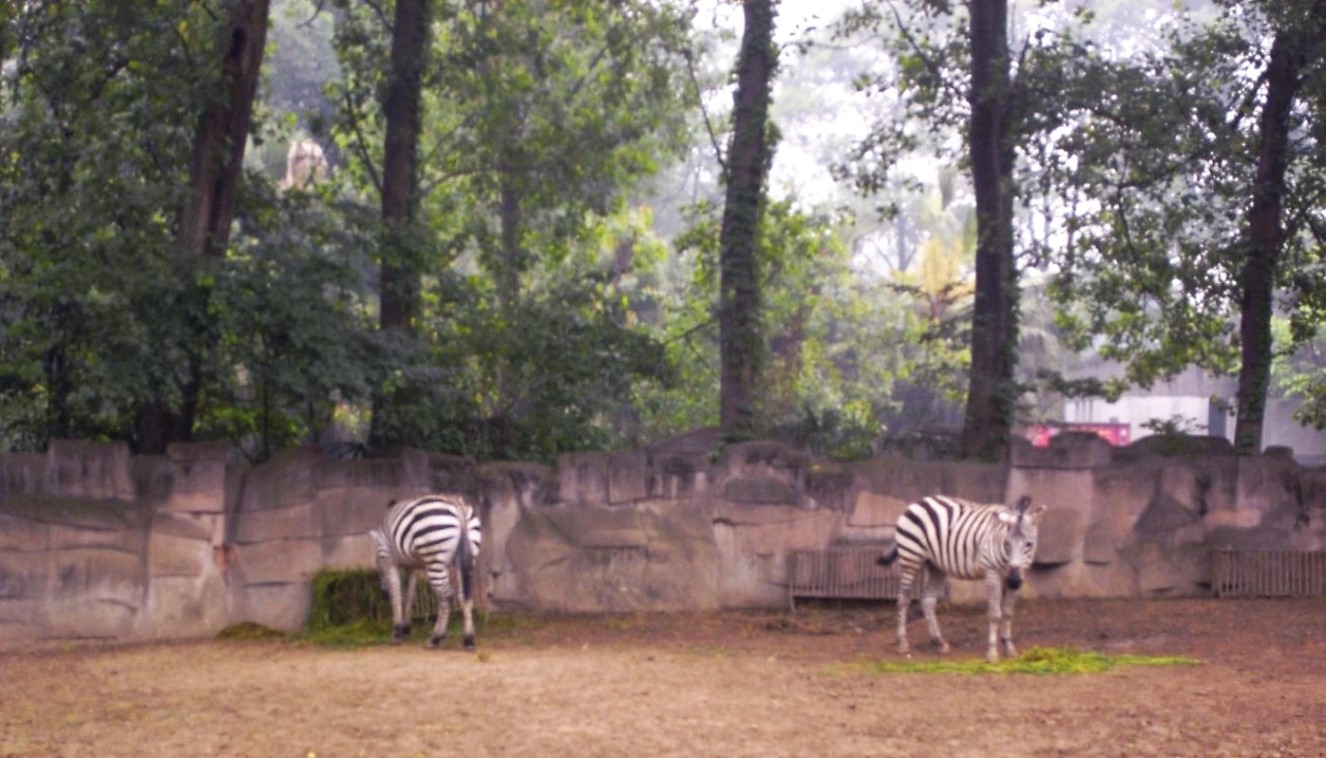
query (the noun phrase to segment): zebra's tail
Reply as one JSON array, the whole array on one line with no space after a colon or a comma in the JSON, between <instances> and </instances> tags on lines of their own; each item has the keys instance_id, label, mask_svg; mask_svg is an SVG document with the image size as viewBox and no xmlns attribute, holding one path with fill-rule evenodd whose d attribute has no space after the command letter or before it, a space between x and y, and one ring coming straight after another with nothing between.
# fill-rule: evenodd
<instances>
[{"instance_id":1,"label":"zebra's tail","mask_svg":"<svg viewBox=\"0 0 1326 758\"><path fill-rule=\"evenodd\" d=\"M895 542L886 552L876 559L876 565L887 566L893 563L898 558L898 550Z\"/></svg>"},{"instance_id":2,"label":"zebra's tail","mask_svg":"<svg viewBox=\"0 0 1326 758\"><path fill-rule=\"evenodd\" d=\"M473 600L473 577L475 560L474 547L470 537L470 526L468 518L463 518L457 557L460 569L462 589L466 599Z\"/></svg>"}]
</instances>

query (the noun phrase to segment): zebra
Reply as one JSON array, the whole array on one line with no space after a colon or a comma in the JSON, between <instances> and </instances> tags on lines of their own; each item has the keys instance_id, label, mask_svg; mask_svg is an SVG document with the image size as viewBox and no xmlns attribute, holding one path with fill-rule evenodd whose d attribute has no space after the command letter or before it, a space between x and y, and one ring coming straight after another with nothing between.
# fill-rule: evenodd
<instances>
[{"instance_id":1,"label":"zebra","mask_svg":"<svg viewBox=\"0 0 1326 758\"><path fill-rule=\"evenodd\" d=\"M437 618L428 646L437 648L446 635L449 621L452 591L450 574L453 563L460 569L460 602L464 625L463 645L469 650L475 647L475 637L472 613L473 597L473 576L482 539L481 523L476 509L460 494L433 494L390 504L381 528L370 532L375 545L376 563L384 588L390 596L393 618L392 645L408 637L418 569L424 569L437 599ZM402 593L400 568L408 569L409 577L406 591Z\"/></svg>"},{"instance_id":2,"label":"zebra","mask_svg":"<svg viewBox=\"0 0 1326 758\"><path fill-rule=\"evenodd\" d=\"M948 576L969 580L984 578L988 589L988 662L999 660L998 641L1002 640L1008 657L1017 656L1012 637L1012 620L1015 596L1023 581L1023 572L1032 565L1038 541L1038 524L1046 508L1044 504L1029 512L1030 497L1023 497L1013 509L1000 504L981 504L943 495L931 495L909 505L898 520L894 545L876 563L886 566L901 557L898 601L897 647L902 654L909 651L906 626L912 588L919 574L923 587L921 604L931 639L943 654L951 649L940 633L936 615L937 600Z\"/></svg>"}]
</instances>

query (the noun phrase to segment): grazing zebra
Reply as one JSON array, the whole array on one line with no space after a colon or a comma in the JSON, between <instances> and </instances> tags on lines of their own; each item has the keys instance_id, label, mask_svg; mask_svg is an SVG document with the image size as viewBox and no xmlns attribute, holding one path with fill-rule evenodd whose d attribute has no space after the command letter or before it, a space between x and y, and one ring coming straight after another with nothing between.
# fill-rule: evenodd
<instances>
[{"instance_id":1,"label":"grazing zebra","mask_svg":"<svg viewBox=\"0 0 1326 758\"><path fill-rule=\"evenodd\" d=\"M1022 572L1031 566L1037 546L1039 520L1047 507L1043 505L1029 512L1030 497L1023 497L1013 509L1000 504L980 504L942 495L926 497L908 506L897 523L895 543L876 563L887 565L901 557L897 639L898 651L908 653L906 622L913 584L920 575L923 588L921 603L930 636L943 654L950 651L940 632L936 614L938 598L948 576L964 579L985 579L988 590L988 615L989 625L987 659L993 663L999 659L998 642L1001 638L1008 656L1017 655L1012 638L1012 620L1015 598L1023 580Z\"/></svg>"},{"instance_id":2,"label":"grazing zebra","mask_svg":"<svg viewBox=\"0 0 1326 758\"><path fill-rule=\"evenodd\" d=\"M437 647L445 637L450 615L451 584L450 569L453 564L458 566L461 580L459 586L464 625L464 647L474 648L473 603L473 576L482 538L481 525L476 509L459 494L435 494L391 504L381 528L370 531L376 546L376 561L383 585L391 599L393 618L392 642L397 644L409 634L411 614L418 569L424 569L437 599L437 620L428 642L430 647ZM408 587L402 594L400 567L409 571Z\"/></svg>"}]
</instances>

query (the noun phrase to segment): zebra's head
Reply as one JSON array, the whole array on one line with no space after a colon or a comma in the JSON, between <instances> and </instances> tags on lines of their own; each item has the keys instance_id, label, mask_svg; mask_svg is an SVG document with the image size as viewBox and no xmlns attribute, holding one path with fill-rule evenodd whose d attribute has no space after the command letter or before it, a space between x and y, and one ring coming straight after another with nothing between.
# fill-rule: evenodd
<instances>
[{"instance_id":1,"label":"zebra's head","mask_svg":"<svg viewBox=\"0 0 1326 758\"><path fill-rule=\"evenodd\" d=\"M1000 513L1000 519L1008 528L1004 537L1004 553L1007 557L1009 567L1005 579L1006 588L1015 591L1019 589L1023 581L1022 572L1031 566L1035 556L1038 539L1038 523L1047 506L1043 505L1030 510L1031 501L1030 497L1023 496L1014 509L1006 509Z\"/></svg>"}]
</instances>

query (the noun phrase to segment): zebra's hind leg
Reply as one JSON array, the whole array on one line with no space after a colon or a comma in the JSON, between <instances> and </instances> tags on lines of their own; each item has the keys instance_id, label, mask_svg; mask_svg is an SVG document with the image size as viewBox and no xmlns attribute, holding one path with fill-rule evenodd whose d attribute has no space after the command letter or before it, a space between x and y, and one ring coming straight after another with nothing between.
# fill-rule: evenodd
<instances>
[{"instance_id":1,"label":"zebra's hind leg","mask_svg":"<svg viewBox=\"0 0 1326 758\"><path fill-rule=\"evenodd\" d=\"M950 652L950 645L943 639L937 619L937 606L939 595L945 587L946 577L943 573L933 569L925 569L924 574L924 589L921 603L930 638L942 655Z\"/></svg>"},{"instance_id":2,"label":"zebra's hind leg","mask_svg":"<svg viewBox=\"0 0 1326 758\"><path fill-rule=\"evenodd\" d=\"M473 599L469 594L462 591L460 595L461 600L460 602L463 619L463 646L467 649L475 649L475 631L473 617Z\"/></svg>"},{"instance_id":3,"label":"zebra's hind leg","mask_svg":"<svg viewBox=\"0 0 1326 758\"><path fill-rule=\"evenodd\" d=\"M451 598L453 594L449 579L449 570L443 566L437 573L430 572L430 582L434 590L437 607L437 616L433 631L428 640L428 647L433 648L439 647L447 635L451 608Z\"/></svg>"},{"instance_id":4,"label":"zebra's hind leg","mask_svg":"<svg viewBox=\"0 0 1326 758\"><path fill-rule=\"evenodd\" d=\"M412 628L415 600L416 602L418 581L421 569L410 568L406 570L406 577L401 604L402 608L401 621L393 627L393 644L398 644L409 637Z\"/></svg>"},{"instance_id":5,"label":"zebra's hind leg","mask_svg":"<svg viewBox=\"0 0 1326 758\"><path fill-rule=\"evenodd\" d=\"M896 636L897 649L899 653L909 654L909 645L907 635L907 618L910 602L910 596L911 586L915 578L915 573L904 573L900 579L897 603L897 614L898 618Z\"/></svg>"}]
</instances>

